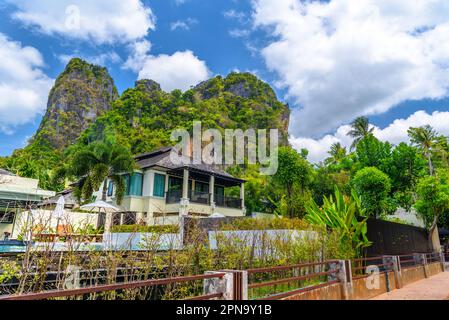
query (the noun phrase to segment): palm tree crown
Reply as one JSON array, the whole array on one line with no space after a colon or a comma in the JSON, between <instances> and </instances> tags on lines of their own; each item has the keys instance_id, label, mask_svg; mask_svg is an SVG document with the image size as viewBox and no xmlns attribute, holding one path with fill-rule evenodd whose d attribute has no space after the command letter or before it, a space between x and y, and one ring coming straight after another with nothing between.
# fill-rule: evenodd
<instances>
[{"instance_id":1,"label":"palm tree crown","mask_svg":"<svg viewBox=\"0 0 449 320\"><path fill-rule=\"evenodd\" d=\"M107 178L109 177L113 182L116 188L116 200L119 205L123 198L125 190L125 182L123 176L124 173L130 173L135 168L134 160L130 151L125 147L109 142L97 141L88 145L76 152L71 163L70 171L74 177L78 178L77 194L85 199L90 199L95 191L99 189L103 182L102 196L102 200L105 201L107 192Z\"/></svg>"},{"instance_id":2,"label":"palm tree crown","mask_svg":"<svg viewBox=\"0 0 449 320\"><path fill-rule=\"evenodd\" d=\"M408 133L411 143L415 146L421 149L424 155L428 159L429 171L430 175L433 175L433 170L434 172L431 156L431 151L434 145L438 140L437 134L434 130L430 125L426 125L421 127L413 127L409 128Z\"/></svg>"},{"instance_id":3,"label":"palm tree crown","mask_svg":"<svg viewBox=\"0 0 449 320\"><path fill-rule=\"evenodd\" d=\"M349 136L353 138L354 138L353 144L351 145L351 149L354 149L361 140L366 137L372 134L374 130L374 127L370 126L369 121L369 119L365 117L358 117L351 123L351 127L352 129L346 134Z\"/></svg>"},{"instance_id":4,"label":"palm tree crown","mask_svg":"<svg viewBox=\"0 0 449 320\"><path fill-rule=\"evenodd\" d=\"M339 142L332 144L329 152L328 153L331 157L327 159L327 161L325 162L336 164L334 163L338 163L346 156L347 152L346 148L342 146L340 142Z\"/></svg>"}]
</instances>

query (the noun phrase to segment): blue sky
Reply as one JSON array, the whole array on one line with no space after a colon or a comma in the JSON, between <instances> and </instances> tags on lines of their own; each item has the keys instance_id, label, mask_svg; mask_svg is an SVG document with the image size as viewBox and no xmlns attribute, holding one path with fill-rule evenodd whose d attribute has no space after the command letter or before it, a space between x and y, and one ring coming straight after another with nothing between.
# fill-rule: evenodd
<instances>
[{"instance_id":1,"label":"blue sky","mask_svg":"<svg viewBox=\"0 0 449 320\"><path fill-rule=\"evenodd\" d=\"M449 47L441 43L442 39L449 39L449 8L445 1L418 1L415 6L404 0L374 1L335 0L328 2L303 3L298 0L145 0L107 1L94 0L64 1L37 0L32 2L0 0L0 90L7 98L0 102L0 155L6 155L23 146L40 124L50 86L71 56L79 56L107 66L120 92L132 86L138 78L153 77L167 90L177 87L184 89L216 74L225 75L234 70L253 72L272 85L281 100L289 103L293 110L290 132L292 144L298 148L307 147L311 152L311 161L322 160L332 142L351 143L345 136L348 123L358 115L367 115L375 126L377 137L397 143L406 140L406 126L430 124L445 134L449 134L449 120L447 92L449 85ZM71 5L75 5L80 16L78 30L68 30L65 22L74 15Z\"/></svg>"}]
</instances>

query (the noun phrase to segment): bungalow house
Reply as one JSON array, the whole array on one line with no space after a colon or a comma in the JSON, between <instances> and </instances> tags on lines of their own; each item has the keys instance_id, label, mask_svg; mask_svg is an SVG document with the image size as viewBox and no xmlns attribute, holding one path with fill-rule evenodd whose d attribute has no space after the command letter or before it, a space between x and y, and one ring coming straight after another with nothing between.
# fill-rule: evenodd
<instances>
[{"instance_id":1,"label":"bungalow house","mask_svg":"<svg viewBox=\"0 0 449 320\"><path fill-rule=\"evenodd\" d=\"M117 205L115 197L115 187L113 182L109 180L108 185L107 201L116 205L121 208L122 212L110 215L102 222L107 227L113 225L143 223L148 225L163 224L177 224L181 216L185 215L201 217L207 217L215 213L234 217L245 216L244 197L244 180L236 178L216 166L204 164L174 164L169 157L173 148L168 147L137 156L135 159L139 169L132 174L125 174L126 192L121 204ZM239 198L228 196L228 188L233 188L233 194L240 194ZM101 199L101 189L95 194L97 199Z\"/></svg>"},{"instance_id":2,"label":"bungalow house","mask_svg":"<svg viewBox=\"0 0 449 320\"><path fill-rule=\"evenodd\" d=\"M49 197L54 196L56 192L43 190L38 187L38 181L39 180L19 177L5 170L0 169L0 241L6 233L12 234L17 216L20 212L34 208L43 199Z\"/></svg>"}]
</instances>

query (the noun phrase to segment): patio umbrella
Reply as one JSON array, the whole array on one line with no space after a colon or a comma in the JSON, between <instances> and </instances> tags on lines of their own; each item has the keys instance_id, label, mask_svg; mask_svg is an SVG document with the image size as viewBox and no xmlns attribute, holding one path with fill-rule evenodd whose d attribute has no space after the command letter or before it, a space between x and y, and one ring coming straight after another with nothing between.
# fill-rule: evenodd
<instances>
[{"instance_id":1,"label":"patio umbrella","mask_svg":"<svg viewBox=\"0 0 449 320\"><path fill-rule=\"evenodd\" d=\"M57 220L56 227L56 233L58 233L59 223L60 225L60 219L63 218L65 205L65 200L63 196L60 196L56 204L56 205L55 209L53 213Z\"/></svg>"},{"instance_id":2,"label":"patio umbrella","mask_svg":"<svg viewBox=\"0 0 449 320\"><path fill-rule=\"evenodd\" d=\"M111 213L120 211L120 209L110 204L100 200L99 201L81 206L80 209L89 211L93 212L98 210L99 213L103 212L104 213Z\"/></svg>"},{"instance_id":3,"label":"patio umbrella","mask_svg":"<svg viewBox=\"0 0 449 320\"><path fill-rule=\"evenodd\" d=\"M92 212L98 210L99 218L98 216L97 228L103 227L105 226L106 214L109 213L117 212L121 211L120 209L112 205L100 200L96 201L96 202L84 205L80 207L80 209L85 210Z\"/></svg>"},{"instance_id":4,"label":"patio umbrella","mask_svg":"<svg viewBox=\"0 0 449 320\"><path fill-rule=\"evenodd\" d=\"M64 214L65 202L65 198L62 196L60 196L56 204L56 206L54 212L53 212L55 217L58 219L62 218Z\"/></svg>"}]
</instances>

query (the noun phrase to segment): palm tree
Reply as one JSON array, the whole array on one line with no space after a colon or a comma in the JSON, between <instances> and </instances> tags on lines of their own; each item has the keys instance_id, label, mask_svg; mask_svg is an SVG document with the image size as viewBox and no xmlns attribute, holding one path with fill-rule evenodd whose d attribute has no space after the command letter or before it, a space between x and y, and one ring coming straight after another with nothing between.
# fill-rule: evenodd
<instances>
[{"instance_id":1,"label":"palm tree","mask_svg":"<svg viewBox=\"0 0 449 320\"><path fill-rule=\"evenodd\" d=\"M370 127L369 120L368 118L364 117L357 117L351 124L352 129L346 134L351 137L355 139L354 140L351 146L351 150L353 150L362 139L370 135L372 135L374 128L375 127Z\"/></svg>"},{"instance_id":2,"label":"palm tree","mask_svg":"<svg viewBox=\"0 0 449 320\"><path fill-rule=\"evenodd\" d=\"M435 131L430 125L419 127L412 127L408 129L408 134L413 145L421 149L424 155L428 159L429 173L432 176L434 172L433 163L432 164L431 153L432 149L437 141L438 137Z\"/></svg>"},{"instance_id":3,"label":"palm tree","mask_svg":"<svg viewBox=\"0 0 449 320\"><path fill-rule=\"evenodd\" d=\"M335 164L338 163L343 160L344 157L346 156L347 152L346 148L342 146L340 142L339 142L332 144L329 152L328 153L331 157L326 160L327 163Z\"/></svg>"},{"instance_id":4,"label":"palm tree","mask_svg":"<svg viewBox=\"0 0 449 320\"><path fill-rule=\"evenodd\" d=\"M104 202L107 198L107 191L108 187L107 182L108 177L112 180L116 188L116 200L119 205L123 198L125 191L125 183L123 174L132 172L135 166L131 152L127 148L111 142L96 141L86 146L75 153L70 164L69 172L78 179L78 184L75 191L78 196L87 199L91 198L93 193L100 188L103 182L102 193L102 199Z\"/></svg>"}]
</instances>

